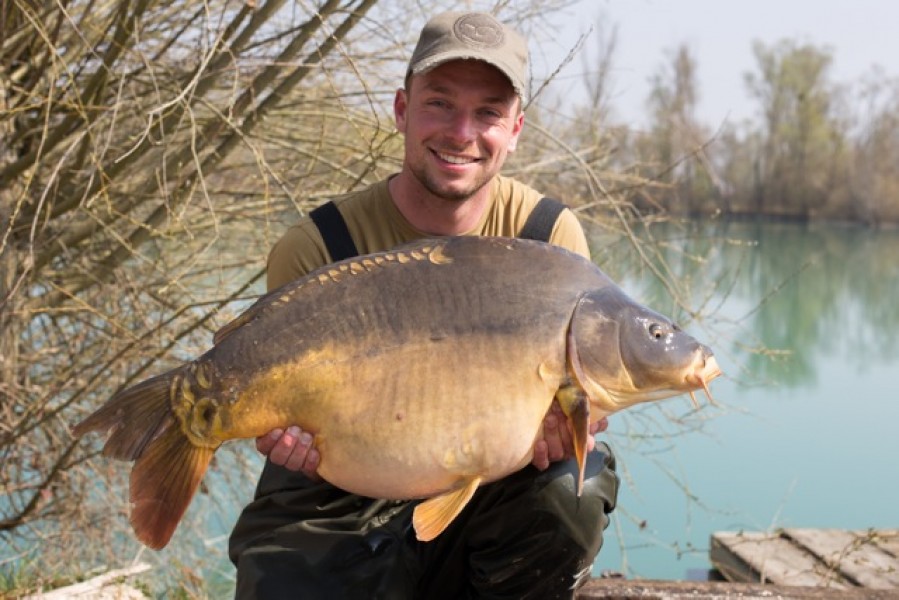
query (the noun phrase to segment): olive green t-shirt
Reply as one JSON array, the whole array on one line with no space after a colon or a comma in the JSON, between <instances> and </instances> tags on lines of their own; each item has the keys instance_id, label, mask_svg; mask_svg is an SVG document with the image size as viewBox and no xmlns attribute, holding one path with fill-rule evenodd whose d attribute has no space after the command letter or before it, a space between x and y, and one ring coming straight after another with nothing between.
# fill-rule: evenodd
<instances>
[{"instance_id":1,"label":"olive green t-shirt","mask_svg":"<svg viewBox=\"0 0 899 600\"><path fill-rule=\"evenodd\" d=\"M413 227L400 213L391 199L386 179L364 189L338 197L334 201L346 224L360 255L388 250L396 246L429 236ZM333 261L316 226L307 216L290 228L275 245L269 255L267 269L267 288L272 290ZM535 190L511 178L497 176L491 184L490 201L478 225L463 235L501 236L514 237L523 227L532 210L542 196ZM572 212L566 209L560 215L553 229L549 242L589 258L589 251L583 230Z\"/></svg>"}]
</instances>

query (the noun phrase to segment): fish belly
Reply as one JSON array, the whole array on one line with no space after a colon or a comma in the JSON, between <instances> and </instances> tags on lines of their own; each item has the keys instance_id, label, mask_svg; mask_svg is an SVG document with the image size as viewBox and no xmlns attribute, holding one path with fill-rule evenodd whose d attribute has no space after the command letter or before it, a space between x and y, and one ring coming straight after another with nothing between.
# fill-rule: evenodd
<instances>
[{"instance_id":1,"label":"fish belly","mask_svg":"<svg viewBox=\"0 0 899 600\"><path fill-rule=\"evenodd\" d=\"M489 482L513 472L530 462L534 440L560 381L563 363L561 355L549 360L524 343L515 352L503 341L481 335L463 339L409 343L340 366L339 385L321 397L311 429L316 432L321 458L319 473L336 486L365 496L400 499L425 497L454 488L475 476ZM335 377L332 364L328 377Z\"/></svg>"}]
</instances>

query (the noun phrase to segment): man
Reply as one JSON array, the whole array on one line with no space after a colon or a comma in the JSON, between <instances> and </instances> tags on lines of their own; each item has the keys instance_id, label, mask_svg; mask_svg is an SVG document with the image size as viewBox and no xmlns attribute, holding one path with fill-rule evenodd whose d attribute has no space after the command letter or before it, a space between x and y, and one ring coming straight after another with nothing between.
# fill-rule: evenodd
<instances>
[{"instance_id":1,"label":"man","mask_svg":"<svg viewBox=\"0 0 899 600\"><path fill-rule=\"evenodd\" d=\"M410 526L413 503L361 498L328 485L317 476L318 455L313 434L293 427L258 438L256 447L269 457L252 503L245 508L231 536L230 555L237 568L237 598L541 598L568 597L588 575L617 496L618 483L610 450L603 443L590 451L583 496L575 497L573 449L568 425L554 404L535 443L533 464L503 480L482 487L450 527L432 542L418 542ZM405 155L401 171L387 180L334 200L339 222L359 253L378 252L421 237L453 235L518 235L541 196L535 190L498 174L508 154L515 150L523 125L527 63L526 41L489 15L446 13L426 23L412 57L403 89L397 91L394 102L396 124L405 139ZM268 264L268 289L280 286L335 259L316 222L306 218L290 229L271 251ZM572 212L564 210L551 230L548 241L587 256L589 252L583 232ZM591 433L605 429L605 421L595 425Z\"/></svg>"}]
</instances>

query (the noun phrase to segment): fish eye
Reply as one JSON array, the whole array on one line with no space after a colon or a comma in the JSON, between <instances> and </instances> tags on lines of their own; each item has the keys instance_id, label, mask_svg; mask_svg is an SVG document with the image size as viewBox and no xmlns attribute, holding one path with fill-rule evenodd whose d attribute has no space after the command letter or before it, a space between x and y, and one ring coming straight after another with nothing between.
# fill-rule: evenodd
<instances>
[{"instance_id":1,"label":"fish eye","mask_svg":"<svg viewBox=\"0 0 899 600\"><path fill-rule=\"evenodd\" d=\"M661 339L664 335L663 327L657 323L653 323L648 328L650 336L656 339Z\"/></svg>"}]
</instances>

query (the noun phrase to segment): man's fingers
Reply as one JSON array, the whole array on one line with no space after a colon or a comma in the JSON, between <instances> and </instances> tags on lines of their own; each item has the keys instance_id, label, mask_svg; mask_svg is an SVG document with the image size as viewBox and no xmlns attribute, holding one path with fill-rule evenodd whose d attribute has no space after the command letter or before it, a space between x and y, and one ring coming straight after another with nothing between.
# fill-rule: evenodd
<instances>
[{"instance_id":1,"label":"man's fingers","mask_svg":"<svg viewBox=\"0 0 899 600\"><path fill-rule=\"evenodd\" d=\"M296 471L305 470L311 458L312 435L306 432L301 432L292 447L286 461L283 466L290 470Z\"/></svg>"},{"instance_id":2,"label":"man's fingers","mask_svg":"<svg viewBox=\"0 0 899 600\"><path fill-rule=\"evenodd\" d=\"M268 457L275 465L284 466L291 454L299 433L298 429L292 427L288 427L277 440L268 453Z\"/></svg>"},{"instance_id":3,"label":"man's fingers","mask_svg":"<svg viewBox=\"0 0 899 600\"><path fill-rule=\"evenodd\" d=\"M283 430L279 429L275 429L264 435L256 438L256 447L259 452L267 456L276 445L283 433Z\"/></svg>"},{"instance_id":4,"label":"man's fingers","mask_svg":"<svg viewBox=\"0 0 899 600\"><path fill-rule=\"evenodd\" d=\"M314 437L294 425L285 430L277 429L255 439L257 450L268 457L273 463L293 471L301 471L310 478L317 478L316 472L320 462L320 455L313 447ZM550 463L573 456L573 441L567 420L555 404L544 419L542 436L534 445L532 464L540 470L545 470ZM604 418L590 425L587 451L592 450L596 444L593 435L608 429L608 420Z\"/></svg>"},{"instance_id":5,"label":"man's fingers","mask_svg":"<svg viewBox=\"0 0 899 600\"><path fill-rule=\"evenodd\" d=\"M314 436L307 432L302 431L299 427L292 426L283 431L275 430L266 435L256 439L257 448L266 455L272 463L284 467L289 470L302 473L307 477L314 480L321 480L317 473L317 469L320 463L320 453L313 448Z\"/></svg>"},{"instance_id":6,"label":"man's fingers","mask_svg":"<svg viewBox=\"0 0 899 600\"><path fill-rule=\"evenodd\" d=\"M545 470L550 463L575 456L575 450L573 446L573 436L571 430L571 424L562 411L557 401L554 401L543 420L542 429L534 443L532 464L540 470ZM608 429L608 421L605 417L598 421L590 424L586 444L586 451L590 453L595 447L595 435Z\"/></svg>"},{"instance_id":7,"label":"man's fingers","mask_svg":"<svg viewBox=\"0 0 899 600\"><path fill-rule=\"evenodd\" d=\"M536 441L534 446L532 463L534 467L542 471L548 468L550 463L548 456L547 444L542 438L541 440Z\"/></svg>"},{"instance_id":8,"label":"man's fingers","mask_svg":"<svg viewBox=\"0 0 899 600\"><path fill-rule=\"evenodd\" d=\"M321 477L318 475L317 471L320 461L320 455L318 451L313 448L309 450L306 459L305 464L302 470L306 477L314 481L321 481Z\"/></svg>"},{"instance_id":9,"label":"man's fingers","mask_svg":"<svg viewBox=\"0 0 899 600\"><path fill-rule=\"evenodd\" d=\"M566 457L567 451L571 446L570 437L567 426L560 422L559 416L555 414L548 414L544 420L544 440L547 446L547 455L550 462L558 461Z\"/></svg>"}]
</instances>

